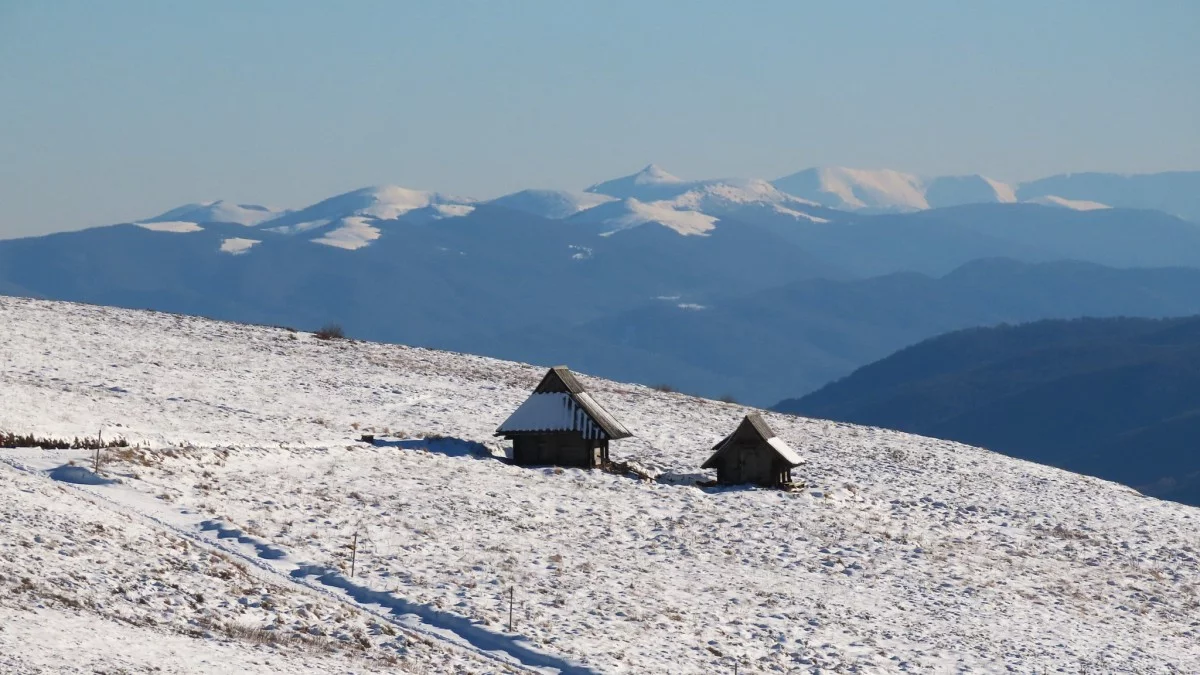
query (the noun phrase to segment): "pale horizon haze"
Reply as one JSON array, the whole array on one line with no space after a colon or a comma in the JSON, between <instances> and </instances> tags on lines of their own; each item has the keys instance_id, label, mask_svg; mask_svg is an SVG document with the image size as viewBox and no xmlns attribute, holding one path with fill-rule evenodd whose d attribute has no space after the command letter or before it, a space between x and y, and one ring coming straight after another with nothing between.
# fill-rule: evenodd
<instances>
[{"instance_id":1,"label":"pale horizon haze","mask_svg":"<svg viewBox=\"0 0 1200 675\"><path fill-rule=\"evenodd\" d=\"M34 235L148 217L184 203L217 199L292 208L363 186L387 183L486 198L530 187L574 189L636 171L651 161L684 178L749 176L772 179L814 166L892 168L927 175L977 173L1012 182L1072 171L1151 172L1200 169L1200 1L1170 0L1142 3L1101 0L982 2L479 2L318 2L314 0L186 3L115 0L107 3L0 1L0 238Z\"/></svg>"}]
</instances>

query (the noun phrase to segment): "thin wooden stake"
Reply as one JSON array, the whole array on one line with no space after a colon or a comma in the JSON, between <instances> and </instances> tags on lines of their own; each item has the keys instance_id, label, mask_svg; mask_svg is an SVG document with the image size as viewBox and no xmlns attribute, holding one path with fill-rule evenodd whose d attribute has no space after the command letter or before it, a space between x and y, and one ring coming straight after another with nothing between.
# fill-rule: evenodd
<instances>
[{"instance_id":1,"label":"thin wooden stake","mask_svg":"<svg viewBox=\"0 0 1200 675\"><path fill-rule=\"evenodd\" d=\"M356 530L353 535L352 548L352 569L351 576L353 579L356 575L356 560L357 538L358 534Z\"/></svg>"},{"instance_id":2,"label":"thin wooden stake","mask_svg":"<svg viewBox=\"0 0 1200 675\"><path fill-rule=\"evenodd\" d=\"M510 601L509 622L508 629L509 633L513 633L513 616L514 594L514 587L510 586Z\"/></svg>"}]
</instances>

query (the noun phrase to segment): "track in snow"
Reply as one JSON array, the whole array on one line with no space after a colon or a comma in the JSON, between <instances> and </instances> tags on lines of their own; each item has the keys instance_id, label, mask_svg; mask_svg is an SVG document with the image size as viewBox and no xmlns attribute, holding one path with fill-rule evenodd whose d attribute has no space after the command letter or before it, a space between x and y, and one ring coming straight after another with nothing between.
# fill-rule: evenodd
<instances>
[{"instance_id":1,"label":"track in snow","mask_svg":"<svg viewBox=\"0 0 1200 675\"><path fill-rule=\"evenodd\" d=\"M114 495L90 488L121 484L116 481L95 486L76 480L58 480L53 472L31 467L13 458L0 456L0 461L19 471L46 478L78 492L100 507L138 517L156 526L247 562L276 581L311 592L316 590L406 630L530 672L565 675L599 675L598 671L539 650L517 635L500 634L482 627L466 618L407 601L390 592L377 591L357 583L328 567L293 561L285 550L217 520L198 520L195 513L187 509L171 510L169 520L143 507L156 507L154 499L141 494L132 488L126 488L123 495ZM129 499L130 493L141 496L145 500Z\"/></svg>"}]
</instances>

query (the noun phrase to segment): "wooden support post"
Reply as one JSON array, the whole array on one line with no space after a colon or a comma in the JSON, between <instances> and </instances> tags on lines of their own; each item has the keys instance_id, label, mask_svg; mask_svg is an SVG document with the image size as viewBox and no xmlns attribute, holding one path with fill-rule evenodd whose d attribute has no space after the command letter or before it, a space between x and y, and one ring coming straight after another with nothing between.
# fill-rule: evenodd
<instances>
[{"instance_id":1,"label":"wooden support post","mask_svg":"<svg viewBox=\"0 0 1200 675\"><path fill-rule=\"evenodd\" d=\"M513 633L513 616L514 594L514 587L510 585L510 601L509 616L508 629L509 633Z\"/></svg>"}]
</instances>

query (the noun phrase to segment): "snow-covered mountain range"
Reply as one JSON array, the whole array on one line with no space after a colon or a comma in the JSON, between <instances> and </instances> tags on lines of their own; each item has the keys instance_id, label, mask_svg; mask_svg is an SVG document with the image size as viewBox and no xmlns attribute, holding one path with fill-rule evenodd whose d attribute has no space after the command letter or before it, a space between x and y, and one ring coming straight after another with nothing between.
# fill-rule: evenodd
<instances>
[{"instance_id":1,"label":"snow-covered mountain range","mask_svg":"<svg viewBox=\"0 0 1200 675\"><path fill-rule=\"evenodd\" d=\"M1095 173L1066 174L1020 183L1007 183L982 175L924 177L889 169L853 169L841 167L820 167L808 169L774 180L773 185L785 192L835 209L874 213L906 212L968 204L1025 202L1078 210L1126 208L1159 210L1195 222L1200 221L1200 171L1167 172L1154 174L1117 174Z\"/></svg>"},{"instance_id":2,"label":"snow-covered mountain range","mask_svg":"<svg viewBox=\"0 0 1200 675\"><path fill-rule=\"evenodd\" d=\"M901 171L824 167L807 169L772 181L754 178L683 179L652 163L634 174L600 182L581 191L529 189L485 201L389 185L354 190L301 208L285 210L215 201L185 205L137 222L145 228L163 232L192 233L207 223L231 223L304 238L316 243L351 250L367 247L379 238L388 221L399 219L427 222L467 215L483 204L550 219L589 223L611 233L647 225L663 226L683 236L705 235L720 226L719 221L767 221L777 228L796 222L819 223L835 222L855 213L902 213L973 204L1007 204L1022 202L1074 210L1094 210L1110 208L1152 208L1200 222L1200 207L1189 191L1200 189L1200 172L1121 177L1105 173L1055 177L1023 184L1008 184L982 175L923 177ZM231 253L249 250L244 244L233 244Z\"/></svg>"},{"instance_id":3,"label":"snow-covered mountain range","mask_svg":"<svg viewBox=\"0 0 1200 675\"><path fill-rule=\"evenodd\" d=\"M270 673L630 673L1027 672L1182 673L1199 671L1197 509L1144 497L1129 488L950 442L849 424L763 413L773 431L804 458L793 490L700 487L702 462L749 408L580 375L591 394L635 435L612 445L611 455L642 474L512 466L492 434L543 376L544 368L474 356L357 341L317 339L314 334L159 313L0 297L0 430L41 436L125 438L132 447L107 452L98 475L87 450L1 449L0 460L0 669L7 673L73 672Z\"/></svg>"}]
</instances>

